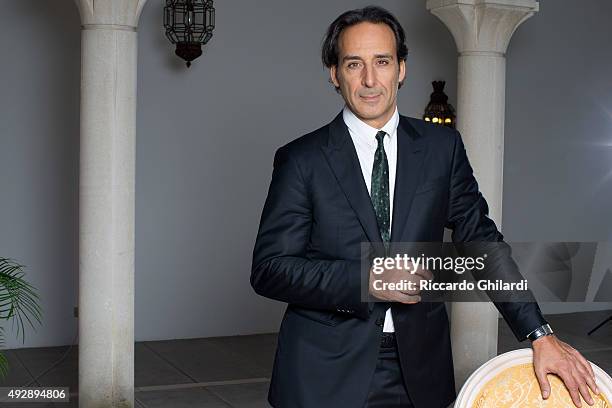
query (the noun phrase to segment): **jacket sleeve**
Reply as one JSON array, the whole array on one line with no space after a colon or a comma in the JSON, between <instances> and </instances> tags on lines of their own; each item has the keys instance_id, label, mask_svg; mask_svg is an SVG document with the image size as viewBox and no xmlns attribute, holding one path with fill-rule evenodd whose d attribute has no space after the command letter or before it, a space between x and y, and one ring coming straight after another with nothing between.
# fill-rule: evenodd
<instances>
[{"instance_id":1,"label":"jacket sleeve","mask_svg":"<svg viewBox=\"0 0 612 408\"><path fill-rule=\"evenodd\" d=\"M361 266L359 261L308 259L307 252L313 219L309 188L295 158L291 156L289 148L285 146L276 151L272 178L262 214L254 250L250 282L256 293L269 298L309 308L336 311L352 314L363 319L368 319L370 311L368 302L361 302Z\"/></svg>"},{"instance_id":2,"label":"jacket sleeve","mask_svg":"<svg viewBox=\"0 0 612 408\"><path fill-rule=\"evenodd\" d=\"M477 279L494 279L511 280L520 275L518 267L512 258L510 246L503 241L504 237L497 229L495 224L488 216L488 205L479 190L466 154L465 148L459 132L455 132L453 147L449 203L446 228L452 229L452 242L464 243L459 246L465 251L487 248L488 253L487 266L483 271L484 275L480 276L474 274ZM505 302L493 301L496 307L510 327L518 341L522 341L526 339L527 334L546 323L538 305L535 301L528 301ZM496 242L491 245L483 245L478 242Z\"/></svg>"}]
</instances>

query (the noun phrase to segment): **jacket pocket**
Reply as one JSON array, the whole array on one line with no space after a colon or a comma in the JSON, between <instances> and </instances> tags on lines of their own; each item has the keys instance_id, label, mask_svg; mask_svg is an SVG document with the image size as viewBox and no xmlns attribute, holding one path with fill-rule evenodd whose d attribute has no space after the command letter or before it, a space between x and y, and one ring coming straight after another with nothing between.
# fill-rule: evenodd
<instances>
[{"instance_id":1,"label":"jacket pocket","mask_svg":"<svg viewBox=\"0 0 612 408\"><path fill-rule=\"evenodd\" d=\"M335 313L331 311L318 310L305 308L293 305L289 305L287 310L300 316L308 319L312 321L317 322L329 326L336 326L340 321L335 319Z\"/></svg>"}]
</instances>

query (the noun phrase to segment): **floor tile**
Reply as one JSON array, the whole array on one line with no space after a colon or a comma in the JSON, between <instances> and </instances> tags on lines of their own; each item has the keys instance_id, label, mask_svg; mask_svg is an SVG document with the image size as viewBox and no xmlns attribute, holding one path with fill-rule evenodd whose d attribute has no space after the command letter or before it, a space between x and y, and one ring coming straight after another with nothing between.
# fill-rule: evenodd
<instances>
[{"instance_id":1,"label":"floor tile","mask_svg":"<svg viewBox=\"0 0 612 408\"><path fill-rule=\"evenodd\" d=\"M608 350L591 352L584 352L583 354L585 358L594 363L598 366L608 374L612 376L612 349Z\"/></svg>"},{"instance_id":2,"label":"floor tile","mask_svg":"<svg viewBox=\"0 0 612 408\"><path fill-rule=\"evenodd\" d=\"M257 365L252 358L247 358L233 351L227 347L220 345L217 340L203 339L172 340L166 341L147 342L147 346L151 348L162 357L197 382L202 382L264 377L268 375L268 370Z\"/></svg>"},{"instance_id":3,"label":"floor tile","mask_svg":"<svg viewBox=\"0 0 612 408\"><path fill-rule=\"evenodd\" d=\"M75 398L70 401L65 403L55 402L44 403L42 402L33 402L11 403L1 403L0 407L5 408L78 408L78 399Z\"/></svg>"},{"instance_id":4,"label":"floor tile","mask_svg":"<svg viewBox=\"0 0 612 408\"><path fill-rule=\"evenodd\" d=\"M265 382L212 386L206 387L209 390L215 394L235 408L268 408L270 406L267 400L268 391L270 383L267 381Z\"/></svg>"},{"instance_id":5,"label":"floor tile","mask_svg":"<svg viewBox=\"0 0 612 408\"><path fill-rule=\"evenodd\" d=\"M60 360L69 349L69 345L60 347L36 348L27 348L15 350L19 358L28 370L37 380L40 386L55 387L69 387L71 391L78 390L78 346L73 346L63 360L56 366L47 371L52 366Z\"/></svg>"},{"instance_id":6,"label":"floor tile","mask_svg":"<svg viewBox=\"0 0 612 408\"><path fill-rule=\"evenodd\" d=\"M192 408L196 407L201 408L227 408L231 407L209 391L202 388L187 388L189 389L165 390L155 391L137 392L136 396L140 402L144 404L147 408Z\"/></svg>"},{"instance_id":7,"label":"floor tile","mask_svg":"<svg viewBox=\"0 0 612 408\"><path fill-rule=\"evenodd\" d=\"M7 360L8 362L8 372L6 377L0 380L0 387L15 386L21 386L25 385L30 382L33 378L19 360L16 355L15 350L3 350L2 352ZM35 384L31 385L35 387Z\"/></svg>"},{"instance_id":8,"label":"floor tile","mask_svg":"<svg viewBox=\"0 0 612 408\"><path fill-rule=\"evenodd\" d=\"M190 378L182 373L162 358L144 343L139 342L135 344L135 387L174 384L180 384L193 382Z\"/></svg>"},{"instance_id":9,"label":"floor tile","mask_svg":"<svg viewBox=\"0 0 612 408\"><path fill-rule=\"evenodd\" d=\"M272 369L277 342L277 333L271 333L269 334L247 335L209 338L212 344L218 345L225 349L238 354L246 360L251 361L259 367L265 370L264 377L271 377Z\"/></svg>"}]
</instances>

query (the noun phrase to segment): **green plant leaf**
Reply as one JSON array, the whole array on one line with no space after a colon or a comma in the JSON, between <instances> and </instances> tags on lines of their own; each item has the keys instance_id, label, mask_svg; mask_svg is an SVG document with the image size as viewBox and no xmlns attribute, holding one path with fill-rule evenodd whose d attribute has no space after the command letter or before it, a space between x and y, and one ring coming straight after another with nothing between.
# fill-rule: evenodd
<instances>
[{"instance_id":1,"label":"green plant leaf","mask_svg":"<svg viewBox=\"0 0 612 408\"><path fill-rule=\"evenodd\" d=\"M21 334L22 340L25 344L25 327L26 323L35 330L35 321L41 324L42 312L38 302L38 296L34 287L24 279L23 265L21 265L8 258L0 257L0 319L10 320L14 329L16 325L17 338Z\"/></svg>"},{"instance_id":2,"label":"green plant leaf","mask_svg":"<svg viewBox=\"0 0 612 408\"><path fill-rule=\"evenodd\" d=\"M5 379L8 373L8 362L4 354L0 350L0 379ZM0 326L0 346L1 348L4 344L4 327Z\"/></svg>"}]
</instances>

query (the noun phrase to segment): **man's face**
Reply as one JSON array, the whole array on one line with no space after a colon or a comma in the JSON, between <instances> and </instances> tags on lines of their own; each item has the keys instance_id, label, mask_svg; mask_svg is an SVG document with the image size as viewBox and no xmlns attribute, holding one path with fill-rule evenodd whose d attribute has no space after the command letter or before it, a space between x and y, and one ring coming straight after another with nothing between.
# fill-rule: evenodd
<instances>
[{"instance_id":1,"label":"man's face","mask_svg":"<svg viewBox=\"0 0 612 408\"><path fill-rule=\"evenodd\" d=\"M362 22L344 29L339 38L339 48L338 65L331 67L330 74L331 79L335 86L340 88L341 93L347 105L356 116L369 125L376 128L381 128L391 117L395 110L398 86L405 76L405 61L397 61L396 43L393 31L385 24L375 24L367 22Z\"/></svg>"}]
</instances>

